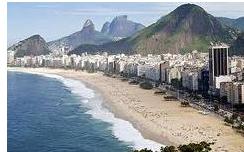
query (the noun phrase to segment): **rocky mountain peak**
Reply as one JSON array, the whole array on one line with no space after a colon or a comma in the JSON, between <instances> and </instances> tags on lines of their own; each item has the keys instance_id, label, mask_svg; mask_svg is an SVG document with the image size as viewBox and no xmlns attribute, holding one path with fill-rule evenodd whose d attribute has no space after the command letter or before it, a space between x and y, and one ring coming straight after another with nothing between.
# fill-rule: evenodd
<instances>
[{"instance_id":1,"label":"rocky mountain peak","mask_svg":"<svg viewBox=\"0 0 244 152\"><path fill-rule=\"evenodd\" d=\"M90 31L95 31L95 27L92 21L93 20L88 19L88 21L87 19L83 26L83 29L81 30L85 30L88 29Z\"/></svg>"},{"instance_id":2,"label":"rocky mountain peak","mask_svg":"<svg viewBox=\"0 0 244 152\"><path fill-rule=\"evenodd\" d=\"M103 26L101 30L101 32L107 34L109 31L110 22L105 22L103 25Z\"/></svg>"},{"instance_id":3,"label":"rocky mountain peak","mask_svg":"<svg viewBox=\"0 0 244 152\"><path fill-rule=\"evenodd\" d=\"M16 51L15 52L15 57L22 57L28 55L28 56L32 55L34 56L39 55L48 54L50 51L46 42L40 35L34 35L30 37L19 42L8 48L8 50Z\"/></svg>"},{"instance_id":4,"label":"rocky mountain peak","mask_svg":"<svg viewBox=\"0 0 244 152\"><path fill-rule=\"evenodd\" d=\"M189 4L184 4L176 8L175 11L172 12L179 14L186 15L190 13L204 12L206 13L204 9L201 7L197 5L188 3Z\"/></svg>"},{"instance_id":5,"label":"rocky mountain peak","mask_svg":"<svg viewBox=\"0 0 244 152\"><path fill-rule=\"evenodd\" d=\"M37 35L34 35L28 38L31 39L43 39L39 34L35 34Z\"/></svg>"},{"instance_id":6,"label":"rocky mountain peak","mask_svg":"<svg viewBox=\"0 0 244 152\"><path fill-rule=\"evenodd\" d=\"M127 18L127 15L122 15L115 17L114 21L115 20L121 20L119 21L125 20L126 22Z\"/></svg>"},{"instance_id":7,"label":"rocky mountain peak","mask_svg":"<svg viewBox=\"0 0 244 152\"><path fill-rule=\"evenodd\" d=\"M132 35L137 32L143 28L145 27L142 24L138 23L132 21L127 19L127 15L121 15L119 16L118 16L114 18L109 26L109 35L111 35L113 37L118 37L122 38L131 36Z\"/></svg>"}]
</instances>

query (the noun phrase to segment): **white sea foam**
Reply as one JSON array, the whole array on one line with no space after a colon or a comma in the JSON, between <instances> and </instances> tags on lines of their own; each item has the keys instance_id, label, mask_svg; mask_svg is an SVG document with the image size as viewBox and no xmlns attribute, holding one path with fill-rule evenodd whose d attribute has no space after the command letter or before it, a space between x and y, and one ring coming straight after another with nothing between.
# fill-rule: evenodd
<instances>
[{"instance_id":1,"label":"white sea foam","mask_svg":"<svg viewBox=\"0 0 244 152\"><path fill-rule=\"evenodd\" d=\"M123 141L130 144L136 149L148 148L153 150L155 151L159 151L162 145L158 143L151 140L145 139L143 137L139 131L135 129L131 123L122 119L116 118L113 113L112 114L109 110L102 106L102 99L98 96L96 96L95 91L86 87L81 81L65 78L61 76L53 74L47 74L35 72L27 72L29 73L41 75L46 77L58 79L59 80L66 86L70 89L72 93L83 98L81 100L82 103L87 105L90 110L86 113L91 115L94 119L98 119L108 123L112 124L111 129L114 135L118 140Z\"/></svg>"},{"instance_id":2,"label":"white sea foam","mask_svg":"<svg viewBox=\"0 0 244 152\"><path fill-rule=\"evenodd\" d=\"M82 99L84 100L80 100L84 103L88 103L90 101L86 99Z\"/></svg>"},{"instance_id":3,"label":"white sea foam","mask_svg":"<svg viewBox=\"0 0 244 152\"><path fill-rule=\"evenodd\" d=\"M150 149L155 150L159 150L162 145L151 140L145 139L143 137L139 131L135 129L131 123L122 119L116 118L113 113L112 113L107 109L102 106L102 101L99 99L93 99L94 102L90 103L92 109L87 112L87 113L92 115L94 117L93 118L102 120L111 124L112 124L112 127L111 128L114 135L121 141L123 141L132 144L135 149L149 148Z\"/></svg>"}]
</instances>

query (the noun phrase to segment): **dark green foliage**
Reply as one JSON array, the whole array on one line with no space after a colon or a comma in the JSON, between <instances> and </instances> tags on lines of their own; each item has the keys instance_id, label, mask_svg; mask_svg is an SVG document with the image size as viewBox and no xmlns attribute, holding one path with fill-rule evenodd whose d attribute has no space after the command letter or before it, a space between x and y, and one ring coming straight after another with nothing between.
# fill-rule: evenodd
<instances>
[{"instance_id":1,"label":"dark green foliage","mask_svg":"<svg viewBox=\"0 0 244 152\"><path fill-rule=\"evenodd\" d=\"M202 142L198 144L194 143L191 143L187 145L180 145L178 148L180 152L209 152L211 150L210 145L211 144L204 142Z\"/></svg>"},{"instance_id":2,"label":"dark green foliage","mask_svg":"<svg viewBox=\"0 0 244 152\"><path fill-rule=\"evenodd\" d=\"M176 148L175 146L171 146L161 147L160 152L207 152L211 151L211 147L210 146L215 143L208 143L204 141L203 141L199 143L192 143L181 145ZM147 149L144 149L140 150L135 150L132 152L154 152L152 151Z\"/></svg>"},{"instance_id":3,"label":"dark green foliage","mask_svg":"<svg viewBox=\"0 0 244 152\"><path fill-rule=\"evenodd\" d=\"M229 26L235 28L236 28L241 31L244 32L244 17L241 17L236 19L232 19L224 17L218 17L217 19L223 24L227 26Z\"/></svg>"},{"instance_id":4,"label":"dark green foliage","mask_svg":"<svg viewBox=\"0 0 244 152\"><path fill-rule=\"evenodd\" d=\"M189 107L190 106L189 102L183 101L181 103L182 108L183 107Z\"/></svg>"},{"instance_id":5,"label":"dark green foliage","mask_svg":"<svg viewBox=\"0 0 244 152\"><path fill-rule=\"evenodd\" d=\"M75 54L79 54L79 55L85 52L89 52L91 54L96 54L100 52L107 52L115 54L120 53L133 54L132 47L131 49L131 44L127 42L127 38L114 42L111 42L105 43L101 45L87 44L83 44L79 46L73 50L68 53L68 55Z\"/></svg>"},{"instance_id":6,"label":"dark green foliage","mask_svg":"<svg viewBox=\"0 0 244 152\"><path fill-rule=\"evenodd\" d=\"M218 104L215 104L214 107L214 111L218 111L219 109L219 108Z\"/></svg>"},{"instance_id":7,"label":"dark green foliage","mask_svg":"<svg viewBox=\"0 0 244 152\"><path fill-rule=\"evenodd\" d=\"M172 78L171 83L175 88L180 88L182 86L182 82L178 79L173 79Z\"/></svg>"},{"instance_id":8,"label":"dark green foliage","mask_svg":"<svg viewBox=\"0 0 244 152\"><path fill-rule=\"evenodd\" d=\"M177 98L173 96L164 96L164 98L166 101L177 100Z\"/></svg>"},{"instance_id":9,"label":"dark green foliage","mask_svg":"<svg viewBox=\"0 0 244 152\"><path fill-rule=\"evenodd\" d=\"M244 115L241 115L240 117L241 121L243 121L244 123Z\"/></svg>"},{"instance_id":10,"label":"dark green foliage","mask_svg":"<svg viewBox=\"0 0 244 152\"><path fill-rule=\"evenodd\" d=\"M140 83L140 86L141 88L149 90L153 88L153 85L149 82L142 82L144 83Z\"/></svg>"},{"instance_id":11,"label":"dark green foliage","mask_svg":"<svg viewBox=\"0 0 244 152\"><path fill-rule=\"evenodd\" d=\"M226 116L224 120L226 123L233 124L234 123L234 119L227 117Z\"/></svg>"},{"instance_id":12,"label":"dark green foliage","mask_svg":"<svg viewBox=\"0 0 244 152\"><path fill-rule=\"evenodd\" d=\"M27 50L17 50L15 54L15 57L22 57L26 55L27 54Z\"/></svg>"},{"instance_id":13,"label":"dark green foliage","mask_svg":"<svg viewBox=\"0 0 244 152\"><path fill-rule=\"evenodd\" d=\"M155 91L154 94L157 95L162 95L166 94L166 91Z\"/></svg>"},{"instance_id":14,"label":"dark green foliage","mask_svg":"<svg viewBox=\"0 0 244 152\"><path fill-rule=\"evenodd\" d=\"M131 80L130 79L128 83L131 84L135 85L139 84L139 81L138 81L134 79Z\"/></svg>"},{"instance_id":15,"label":"dark green foliage","mask_svg":"<svg viewBox=\"0 0 244 152\"><path fill-rule=\"evenodd\" d=\"M230 49L230 55L239 55L244 56L244 32L242 33L240 33L237 38L233 43Z\"/></svg>"},{"instance_id":16,"label":"dark green foliage","mask_svg":"<svg viewBox=\"0 0 244 152\"><path fill-rule=\"evenodd\" d=\"M233 113L231 118L233 119L237 119L238 118L238 114L234 113Z\"/></svg>"},{"instance_id":17,"label":"dark green foliage","mask_svg":"<svg viewBox=\"0 0 244 152\"><path fill-rule=\"evenodd\" d=\"M164 147L161 147L160 152L177 152L177 150L175 146L165 146L167 147L162 148Z\"/></svg>"},{"instance_id":18,"label":"dark green foliage","mask_svg":"<svg viewBox=\"0 0 244 152\"><path fill-rule=\"evenodd\" d=\"M152 150L145 148L146 149L136 150L133 152L154 152Z\"/></svg>"}]
</instances>

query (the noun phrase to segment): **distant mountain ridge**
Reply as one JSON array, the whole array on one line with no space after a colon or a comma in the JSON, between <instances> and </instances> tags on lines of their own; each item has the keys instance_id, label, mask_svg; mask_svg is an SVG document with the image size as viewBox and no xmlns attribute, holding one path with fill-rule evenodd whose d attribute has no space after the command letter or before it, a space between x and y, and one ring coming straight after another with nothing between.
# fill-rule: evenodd
<instances>
[{"instance_id":1,"label":"distant mountain ridge","mask_svg":"<svg viewBox=\"0 0 244 152\"><path fill-rule=\"evenodd\" d=\"M109 43L115 41L119 40L118 39L132 35L143 28L145 27L142 24L136 23L132 21L128 20L126 15L122 15L124 16L119 16L115 17L111 23L107 22L103 25L101 32L95 30L95 26L92 21L92 20L89 19L85 21L81 30L69 35L53 41L51 41L47 43L46 42L40 35L34 35L31 37L27 39L15 44L8 48L16 52L16 56L33 55L38 55L47 54L51 52L57 54L59 54L62 48L65 48L67 51L72 50L81 45L89 46L92 45L101 45L105 43ZM23 42L27 42L25 43L23 45ZM34 43L33 45L31 44Z\"/></svg>"},{"instance_id":2,"label":"distant mountain ridge","mask_svg":"<svg viewBox=\"0 0 244 152\"><path fill-rule=\"evenodd\" d=\"M235 40L230 48L230 55L239 55L244 56L244 32L243 32L239 34L236 40Z\"/></svg>"},{"instance_id":3,"label":"distant mountain ridge","mask_svg":"<svg viewBox=\"0 0 244 152\"><path fill-rule=\"evenodd\" d=\"M105 51L109 53L115 54L120 53L131 54L136 53L132 50L132 46L129 42L128 44L128 38L125 38L118 41L109 42L101 45L91 45L87 44L81 45L68 53L69 55L74 54L81 54L85 52L87 52L91 54L96 54L98 52L103 52Z\"/></svg>"},{"instance_id":4,"label":"distant mountain ridge","mask_svg":"<svg viewBox=\"0 0 244 152\"><path fill-rule=\"evenodd\" d=\"M30 37L15 44L8 48L8 50L11 50L15 52L15 57L32 56L44 55L50 53L50 51L46 42L40 35L34 35Z\"/></svg>"},{"instance_id":5,"label":"distant mountain ridge","mask_svg":"<svg viewBox=\"0 0 244 152\"><path fill-rule=\"evenodd\" d=\"M139 23L134 22L127 19L127 15L122 15L114 18L111 23L107 22L104 24L102 29L101 32L106 34L112 37L126 38L127 37L131 36L145 27L145 26Z\"/></svg>"},{"instance_id":6,"label":"distant mountain ridge","mask_svg":"<svg viewBox=\"0 0 244 152\"><path fill-rule=\"evenodd\" d=\"M231 27L236 28L241 31L244 32L244 17L239 17L241 18L234 19L223 17L218 17L217 19L223 24L224 24Z\"/></svg>"},{"instance_id":7,"label":"distant mountain ridge","mask_svg":"<svg viewBox=\"0 0 244 152\"><path fill-rule=\"evenodd\" d=\"M154 54L169 53L183 53L191 51L196 49L203 52L207 52L210 41L219 41L227 43L232 43L236 39L238 32L237 30L222 24L213 16L209 14L202 8L194 4L183 4L167 15L161 18L155 23L141 30L132 36L128 38L121 40L121 42L103 44L98 46L94 46L98 51L103 50L115 53L139 53L145 55L150 53ZM87 47L81 45L69 53L80 53L89 50L85 48ZM96 50L92 49L92 45L91 44L88 49Z\"/></svg>"},{"instance_id":8,"label":"distant mountain ridge","mask_svg":"<svg viewBox=\"0 0 244 152\"><path fill-rule=\"evenodd\" d=\"M108 36L100 32L95 30L95 27L93 23L89 18L84 24L82 30L81 30L70 35L50 42L48 42L49 48L52 50L57 50L61 48L59 47L65 46L71 49L73 49L82 44L102 44L111 41L112 39Z\"/></svg>"},{"instance_id":9,"label":"distant mountain ridge","mask_svg":"<svg viewBox=\"0 0 244 152\"><path fill-rule=\"evenodd\" d=\"M92 21L89 18L84 24L82 30L74 33L68 36L49 42L48 41L49 48L53 51L58 50L62 47L64 46L70 48L70 50L74 49L80 45L85 44L85 45L89 45L93 44L96 45L100 45L108 42L115 41L119 40L119 39L127 37L132 35L143 28L145 27L142 24L136 23L132 21L128 20L126 15L121 15L123 16L118 16L114 18L112 22L105 22L101 30L101 32L95 30L95 27Z\"/></svg>"}]
</instances>

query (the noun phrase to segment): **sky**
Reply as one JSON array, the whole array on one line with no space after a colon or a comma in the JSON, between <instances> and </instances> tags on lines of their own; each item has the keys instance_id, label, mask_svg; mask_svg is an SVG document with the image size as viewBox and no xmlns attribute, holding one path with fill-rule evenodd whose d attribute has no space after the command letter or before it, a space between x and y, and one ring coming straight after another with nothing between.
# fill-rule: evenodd
<instances>
[{"instance_id":1,"label":"sky","mask_svg":"<svg viewBox=\"0 0 244 152\"><path fill-rule=\"evenodd\" d=\"M87 19L91 19L95 25L96 30L101 30L103 24L107 21L111 22L113 18L119 15L128 15L128 19L137 22L141 23L146 26L147 26L155 22L161 17L167 14L175 9L183 3L170 3L166 2L160 3L112 3L101 2L85 3L86 2L74 3L49 3L45 2L39 3L21 2L8 2L7 9L8 9L7 20L8 28L7 32L8 36L8 46L9 46L34 34L40 34L47 42L53 40L69 35L82 29L84 23ZM204 2L206 3L194 3L205 9L209 13L215 16L221 17L236 18L244 16L244 3L232 3L228 2L222 3Z\"/></svg>"}]
</instances>

